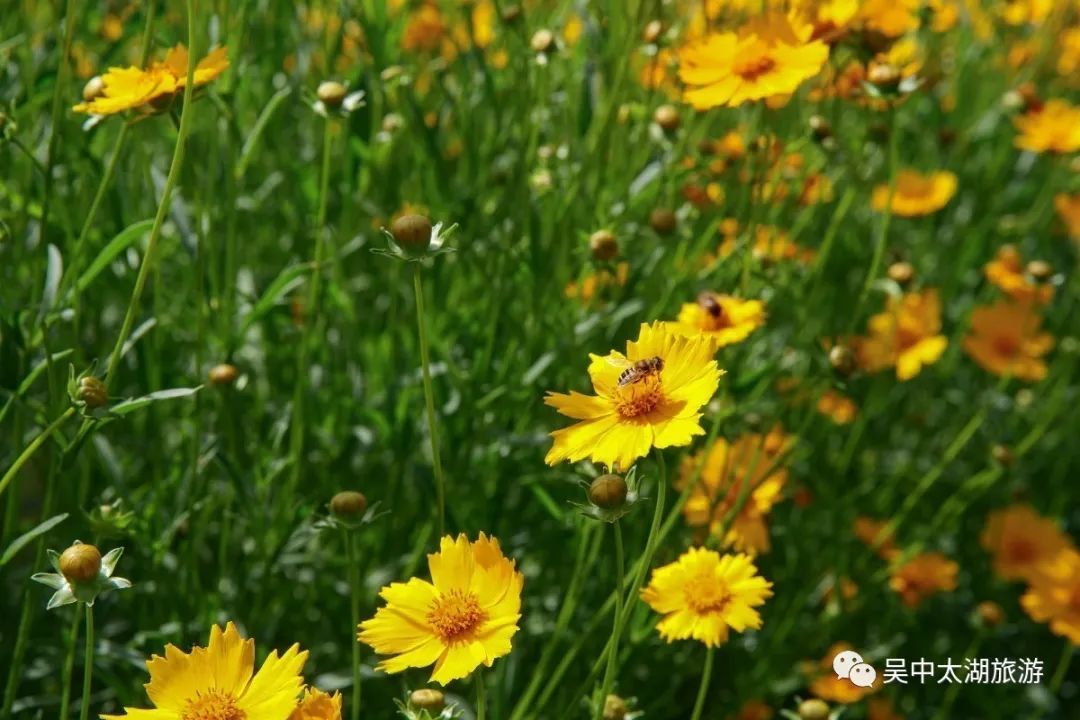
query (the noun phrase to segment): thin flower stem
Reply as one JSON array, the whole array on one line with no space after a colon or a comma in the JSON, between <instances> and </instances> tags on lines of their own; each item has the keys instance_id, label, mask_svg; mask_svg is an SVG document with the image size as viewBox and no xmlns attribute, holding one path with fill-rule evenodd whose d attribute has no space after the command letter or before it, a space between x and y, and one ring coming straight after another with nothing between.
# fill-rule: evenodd
<instances>
[{"instance_id":1,"label":"thin flower stem","mask_svg":"<svg viewBox=\"0 0 1080 720\"><path fill-rule=\"evenodd\" d=\"M94 652L94 632L93 609L91 605L85 604L85 620L86 628L84 672L82 698L80 714L80 720L88 720L89 716Z\"/></svg>"},{"instance_id":2,"label":"thin flower stem","mask_svg":"<svg viewBox=\"0 0 1080 720\"><path fill-rule=\"evenodd\" d=\"M351 720L356 720L360 717L361 695L360 644L356 637L357 629L360 623L360 607L361 587L357 553L355 532L353 528L346 528L345 535L347 572L350 591L351 631L353 696L351 702Z\"/></svg>"},{"instance_id":3,"label":"thin flower stem","mask_svg":"<svg viewBox=\"0 0 1080 720\"><path fill-rule=\"evenodd\" d=\"M0 480L0 495L1 495L26 462L30 459L45 441L49 437L75 413L75 407L69 407L64 413L59 416L30 442Z\"/></svg>"},{"instance_id":4,"label":"thin flower stem","mask_svg":"<svg viewBox=\"0 0 1080 720\"><path fill-rule=\"evenodd\" d=\"M1052 693L1056 694L1060 688L1063 682L1071 663L1075 650L1075 646L1071 640L1066 639L1063 647L1063 651L1054 674L1050 682L1049 688Z\"/></svg>"},{"instance_id":5,"label":"thin flower stem","mask_svg":"<svg viewBox=\"0 0 1080 720\"><path fill-rule=\"evenodd\" d=\"M690 720L700 720L704 709L705 702L708 692L708 686L712 671L715 652L715 648L711 645L707 647L705 662L702 673L701 681L692 715Z\"/></svg>"},{"instance_id":6,"label":"thin flower stem","mask_svg":"<svg viewBox=\"0 0 1080 720\"><path fill-rule=\"evenodd\" d=\"M434 399L431 378L429 352L426 326L420 263L414 263L414 289L424 390L436 488L438 525L440 538L445 535L445 484L440 455Z\"/></svg>"},{"instance_id":7,"label":"thin flower stem","mask_svg":"<svg viewBox=\"0 0 1080 720\"><path fill-rule=\"evenodd\" d=\"M322 272L325 250L326 219L328 198L331 152L333 137L331 120L327 119L324 124L322 156L316 223L316 234L312 275L307 297L305 301L303 327L297 355L296 377L294 385L290 442L290 477L288 498L292 496L298 484L301 471L301 459L303 454L305 425L304 398L307 387L309 356L311 336L320 319Z\"/></svg>"},{"instance_id":8,"label":"thin flower stem","mask_svg":"<svg viewBox=\"0 0 1080 720\"><path fill-rule=\"evenodd\" d=\"M485 716L486 708L485 678L482 671L478 671L476 677L477 694L476 707L476 720L484 720Z\"/></svg>"},{"instance_id":9,"label":"thin flower stem","mask_svg":"<svg viewBox=\"0 0 1080 720\"><path fill-rule=\"evenodd\" d=\"M170 168L152 227L145 254L137 276L135 286L116 342L112 351L103 381L107 386L117 368L122 350L131 332L145 285L156 259L156 252L163 224L170 208L172 192L179 178L185 152L186 140L190 130L194 108L193 98L196 55L194 44L195 38L195 23L194 0L186 0L189 57L186 82L183 97L183 107Z\"/></svg>"},{"instance_id":10,"label":"thin flower stem","mask_svg":"<svg viewBox=\"0 0 1080 720\"><path fill-rule=\"evenodd\" d=\"M73 616L69 636L69 640L63 668L62 691L58 719L65 720L69 717L70 711L71 687L81 614L76 611Z\"/></svg>"},{"instance_id":11,"label":"thin flower stem","mask_svg":"<svg viewBox=\"0 0 1080 720\"><path fill-rule=\"evenodd\" d=\"M614 627L611 641L607 648L607 665L595 704L594 715L594 720L601 720L608 695L611 691L617 664L619 640L622 631L621 622L623 615L624 574L625 570L623 540L620 522L617 518L612 525L615 541L616 569L616 591L615 598Z\"/></svg>"}]
</instances>

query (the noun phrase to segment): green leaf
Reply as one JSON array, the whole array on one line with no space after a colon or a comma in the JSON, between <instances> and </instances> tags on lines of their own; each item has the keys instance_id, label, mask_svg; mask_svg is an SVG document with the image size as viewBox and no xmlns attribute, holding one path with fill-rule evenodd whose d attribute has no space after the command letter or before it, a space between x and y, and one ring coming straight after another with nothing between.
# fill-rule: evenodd
<instances>
[{"instance_id":1,"label":"green leaf","mask_svg":"<svg viewBox=\"0 0 1080 720\"><path fill-rule=\"evenodd\" d=\"M117 257L138 239L151 230L153 219L147 219L130 225L113 238L98 255L91 264L80 276L76 284L76 289L81 292L86 289L101 272Z\"/></svg>"},{"instance_id":2,"label":"green leaf","mask_svg":"<svg viewBox=\"0 0 1080 720\"><path fill-rule=\"evenodd\" d=\"M313 266L311 262L285 268L263 293L242 322L238 336L242 338L254 323L273 308L283 297L304 281L302 275L311 270Z\"/></svg>"},{"instance_id":3,"label":"green leaf","mask_svg":"<svg viewBox=\"0 0 1080 720\"><path fill-rule=\"evenodd\" d=\"M256 145L274 112L291 93L292 89L287 87L275 93L271 98L260 114L244 143L235 171L235 177L238 179L242 178L251 159Z\"/></svg>"},{"instance_id":4,"label":"green leaf","mask_svg":"<svg viewBox=\"0 0 1080 720\"><path fill-rule=\"evenodd\" d=\"M59 249L54 245L50 243L47 248L48 254L48 260L45 278L45 282L39 314L39 318L44 318L54 307L59 287L63 274L63 258Z\"/></svg>"},{"instance_id":5,"label":"green leaf","mask_svg":"<svg viewBox=\"0 0 1080 720\"><path fill-rule=\"evenodd\" d=\"M69 516L67 512L48 519L26 533L18 537L9 545L0 558L0 567L5 566L19 551L36 538L44 534L65 520Z\"/></svg>"},{"instance_id":6,"label":"green leaf","mask_svg":"<svg viewBox=\"0 0 1080 720\"><path fill-rule=\"evenodd\" d=\"M201 390L203 386L192 388L175 388L157 391L141 397L124 401L110 408L110 414L123 416L157 401L189 397Z\"/></svg>"}]
</instances>

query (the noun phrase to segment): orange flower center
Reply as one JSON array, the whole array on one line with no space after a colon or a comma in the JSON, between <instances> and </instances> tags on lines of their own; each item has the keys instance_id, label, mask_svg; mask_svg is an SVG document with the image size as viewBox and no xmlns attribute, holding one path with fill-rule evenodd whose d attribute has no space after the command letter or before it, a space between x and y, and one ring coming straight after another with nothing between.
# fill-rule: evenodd
<instances>
[{"instance_id":1,"label":"orange flower center","mask_svg":"<svg viewBox=\"0 0 1080 720\"><path fill-rule=\"evenodd\" d=\"M427 616L427 620L445 644L449 644L469 634L486 620L487 616L475 595L471 592L455 589L435 599L430 606Z\"/></svg>"},{"instance_id":2,"label":"orange flower center","mask_svg":"<svg viewBox=\"0 0 1080 720\"><path fill-rule=\"evenodd\" d=\"M760 56L748 58L746 61L736 64L735 69L735 73L746 81L751 82L756 81L759 77L772 70L776 65L775 59L767 55L758 55Z\"/></svg>"},{"instance_id":3,"label":"orange flower center","mask_svg":"<svg viewBox=\"0 0 1080 720\"><path fill-rule=\"evenodd\" d=\"M710 573L702 573L689 579L684 588L684 597L687 603L694 612L701 614L724 611L732 599L732 594L727 586Z\"/></svg>"},{"instance_id":4,"label":"orange flower center","mask_svg":"<svg viewBox=\"0 0 1080 720\"><path fill-rule=\"evenodd\" d=\"M999 336L993 340L993 349L1000 355L1006 357L1012 357L1018 354L1019 344L1014 338L1006 336Z\"/></svg>"},{"instance_id":5,"label":"orange flower center","mask_svg":"<svg viewBox=\"0 0 1080 720\"><path fill-rule=\"evenodd\" d=\"M624 418L633 418L650 413L665 399L659 375L649 375L639 381L617 389L616 396L616 410Z\"/></svg>"},{"instance_id":6,"label":"orange flower center","mask_svg":"<svg viewBox=\"0 0 1080 720\"><path fill-rule=\"evenodd\" d=\"M181 716L181 720L245 720L247 716L245 712L237 707L232 696L216 690L211 690L207 692L198 694L194 699L188 701L186 708Z\"/></svg>"},{"instance_id":7,"label":"orange flower center","mask_svg":"<svg viewBox=\"0 0 1080 720\"><path fill-rule=\"evenodd\" d=\"M1031 543L1024 539L1017 539L1010 543L1008 548L1010 559L1015 563L1026 563L1032 561L1036 556L1036 552L1034 547Z\"/></svg>"}]
</instances>

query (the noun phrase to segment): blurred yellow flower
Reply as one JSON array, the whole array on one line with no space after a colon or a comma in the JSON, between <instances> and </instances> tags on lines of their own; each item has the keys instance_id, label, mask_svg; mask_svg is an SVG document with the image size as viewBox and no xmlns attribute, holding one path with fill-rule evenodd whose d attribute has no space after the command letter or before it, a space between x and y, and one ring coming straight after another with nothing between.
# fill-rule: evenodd
<instances>
[{"instance_id":1,"label":"blurred yellow flower","mask_svg":"<svg viewBox=\"0 0 1080 720\"><path fill-rule=\"evenodd\" d=\"M379 595L388 603L377 610L374 617L360 624L358 639L382 655L394 655L380 662L378 669L388 673L435 664L431 680L443 684L466 677L481 664L491 667L496 659L511 652L511 639L518 629L523 575L515 570L515 562L504 557L497 540L481 533L475 542L470 542L465 535L443 537L439 552L427 555L432 582L413 577L406 583L393 583L382 588Z\"/></svg>"},{"instance_id":2,"label":"blurred yellow flower","mask_svg":"<svg viewBox=\"0 0 1080 720\"><path fill-rule=\"evenodd\" d=\"M1035 579L1020 600L1021 605L1031 618L1038 622L1048 623L1051 633L1067 638L1074 644L1080 644L1080 552L1071 549L1059 554L1045 565L1043 571Z\"/></svg>"},{"instance_id":3,"label":"blurred yellow flower","mask_svg":"<svg viewBox=\"0 0 1080 720\"><path fill-rule=\"evenodd\" d=\"M697 302L683 304L676 321L670 324L672 330L691 337L700 334L711 338L717 348L741 342L765 322L765 314L764 303L758 300L744 300L730 296L706 291L700 294Z\"/></svg>"},{"instance_id":4,"label":"blurred yellow flower","mask_svg":"<svg viewBox=\"0 0 1080 720\"><path fill-rule=\"evenodd\" d=\"M896 546L891 531L886 532L887 522L864 516L858 516L854 522L853 529L857 538L868 546L884 559L890 560L898 555L899 550Z\"/></svg>"},{"instance_id":5,"label":"blurred yellow flower","mask_svg":"<svg viewBox=\"0 0 1080 720\"><path fill-rule=\"evenodd\" d=\"M970 330L963 342L963 347L967 354L987 371L1000 376L1008 374L1021 380L1038 381L1046 377L1047 367L1042 359L1055 345L1055 338L1048 333L1039 333L1042 319L1031 305L1000 301L988 306L978 307L972 313Z\"/></svg>"},{"instance_id":6,"label":"blurred yellow flower","mask_svg":"<svg viewBox=\"0 0 1080 720\"><path fill-rule=\"evenodd\" d=\"M1036 282L1025 270L1025 264L1017 248L1010 243L1000 247L994 259L984 265L984 273L989 281L1015 300L1022 302L1033 301L1042 304L1048 303L1054 295L1054 287L1049 284Z\"/></svg>"},{"instance_id":7,"label":"blurred yellow flower","mask_svg":"<svg viewBox=\"0 0 1080 720\"><path fill-rule=\"evenodd\" d=\"M938 171L923 175L913 169L903 169L898 174L890 208L893 214L905 217L916 217L930 214L943 208L955 195L957 188L957 178L953 173L946 171ZM889 184L883 184L875 187L872 194L872 206L874 210L883 211L889 205Z\"/></svg>"},{"instance_id":8,"label":"blurred yellow flower","mask_svg":"<svg viewBox=\"0 0 1080 720\"><path fill-rule=\"evenodd\" d=\"M730 630L737 632L760 628L763 622L756 608L772 595L772 584L757 574L757 568L747 555L721 555L715 551L701 548L691 548L676 561L654 570L649 584L642 592L641 597L653 610L665 616L656 624L660 635L670 643L682 639L695 639L712 648L727 642Z\"/></svg>"},{"instance_id":9,"label":"blurred yellow flower","mask_svg":"<svg viewBox=\"0 0 1080 720\"><path fill-rule=\"evenodd\" d=\"M410 13L401 39L401 48L406 51L419 51L431 53L440 50L448 29L438 5L432 2L425 1Z\"/></svg>"},{"instance_id":10,"label":"blurred yellow flower","mask_svg":"<svg viewBox=\"0 0 1080 720\"><path fill-rule=\"evenodd\" d=\"M231 621L223 631L216 625L212 627L208 648L194 647L190 653L185 653L173 645L167 645L164 657L154 655L146 664L151 678L144 688L155 708L149 710L125 708L126 715L101 715L106 720L129 717L144 720L175 720L179 718L259 718L263 720L287 720L293 711L303 683L301 670L309 654L295 644L279 658L277 651L271 652L258 672L254 672L254 640L242 638Z\"/></svg>"},{"instance_id":11,"label":"blurred yellow flower","mask_svg":"<svg viewBox=\"0 0 1080 720\"><path fill-rule=\"evenodd\" d=\"M701 466L700 474L683 508L683 516L690 527L705 528L713 535L724 534L720 539L724 546L754 554L766 552L771 548L766 518L775 504L781 500L789 474L783 463L783 457L791 445L791 438L776 427L766 435L745 434L732 441L720 438L707 450L683 459L677 488L690 487Z\"/></svg>"},{"instance_id":12,"label":"blurred yellow flower","mask_svg":"<svg viewBox=\"0 0 1080 720\"><path fill-rule=\"evenodd\" d=\"M1047 17L1054 6L1054 0L1007 0L1002 10L1002 17L1007 23L1012 25L1039 24Z\"/></svg>"},{"instance_id":13,"label":"blurred yellow flower","mask_svg":"<svg viewBox=\"0 0 1080 720\"><path fill-rule=\"evenodd\" d=\"M621 287L626 284L629 274L629 263L621 262L616 265L614 272L607 269L601 269L587 275L578 282L570 281L564 289L565 296L570 299L578 299L584 305L588 305L605 291L611 288Z\"/></svg>"},{"instance_id":14,"label":"blurred yellow flower","mask_svg":"<svg viewBox=\"0 0 1080 720\"><path fill-rule=\"evenodd\" d=\"M873 697L868 700L867 707L867 720L904 720L904 717L895 711L892 701L887 698L881 697Z\"/></svg>"},{"instance_id":15,"label":"blurred yellow flower","mask_svg":"<svg viewBox=\"0 0 1080 720\"><path fill-rule=\"evenodd\" d=\"M685 91L684 99L699 110L723 106L735 107L749 100L757 100L793 93L804 81L818 74L828 57L828 45L818 40L809 40L810 26L793 27L784 16L774 15L757 24L743 28L739 33L729 32L714 34L684 47L679 51L680 77L690 88Z\"/></svg>"},{"instance_id":16,"label":"blurred yellow flower","mask_svg":"<svg viewBox=\"0 0 1080 720\"><path fill-rule=\"evenodd\" d=\"M758 698L745 701L732 720L771 720L775 714L772 708L766 703Z\"/></svg>"},{"instance_id":17,"label":"blurred yellow flower","mask_svg":"<svg viewBox=\"0 0 1080 720\"><path fill-rule=\"evenodd\" d=\"M916 607L926 598L938 592L955 590L957 586L958 565L939 552L927 552L916 555L905 562L891 569L889 587L900 595L904 604L909 607Z\"/></svg>"},{"instance_id":18,"label":"blurred yellow flower","mask_svg":"<svg viewBox=\"0 0 1080 720\"><path fill-rule=\"evenodd\" d=\"M787 260L793 260L803 264L809 264L814 258L814 251L801 247L791 240L786 232L776 227L761 225L755 227L755 238L751 250L753 257L761 262L777 262ZM730 256L736 249L738 240L736 234L730 234L725 231L725 238L718 249L718 256L722 258ZM735 232L739 230L736 225Z\"/></svg>"},{"instance_id":19,"label":"blurred yellow flower","mask_svg":"<svg viewBox=\"0 0 1080 720\"><path fill-rule=\"evenodd\" d=\"M588 370L596 395L548 393L544 401L565 416L581 421L572 426L551 432L554 442L545 459L550 466L563 461L576 462L585 458L624 471L637 459L647 454L652 449L687 445L693 437L705 433L700 425L701 409L715 393L722 372L713 359L715 347L708 337L689 338L670 332L663 323L641 324L638 341L627 341L626 355L614 350L605 356L590 354L591 363Z\"/></svg>"},{"instance_id":20,"label":"blurred yellow flower","mask_svg":"<svg viewBox=\"0 0 1080 720\"><path fill-rule=\"evenodd\" d=\"M918 29L920 24L919 13L921 6L921 0L863 0L859 12L859 18L866 28L891 38L895 38Z\"/></svg>"},{"instance_id":21,"label":"blurred yellow flower","mask_svg":"<svg viewBox=\"0 0 1080 720\"><path fill-rule=\"evenodd\" d=\"M1058 153L1069 153L1080 150L1080 109L1063 100L1055 99L1047 101L1041 108L1034 109L1014 119L1014 124L1020 133L1015 139L1015 147L1035 153L1049 152Z\"/></svg>"},{"instance_id":22,"label":"blurred yellow flower","mask_svg":"<svg viewBox=\"0 0 1080 720\"><path fill-rule=\"evenodd\" d=\"M851 423L858 414L857 405L849 398L832 390L828 390L821 395L816 406L818 411L831 419L834 423L842 425Z\"/></svg>"},{"instance_id":23,"label":"blurred yellow flower","mask_svg":"<svg viewBox=\"0 0 1080 720\"><path fill-rule=\"evenodd\" d=\"M871 317L868 323L869 336L853 339L856 358L861 367L870 372L877 372L895 366L897 379L903 381L910 380L921 372L923 367L935 363L947 348L948 339L941 333L941 309L937 290L927 289L922 291L907 293L899 298L890 297L886 311Z\"/></svg>"},{"instance_id":24,"label":"blurred yellow flower","mask_svg":"<svg viewBox=\"0 0 1080 720\"><path fill-rule=\"evenodd\" d=\"M303 698L290 715L289 720L341 720L342 697L338 692L331 695L314 688L308 688L305 693Z\"/></svg>"},{"instance_id":25,"label":"blurred yellow flower","mask_svg":"<svg viewBox=\"0 0 1080 720\"><path fill-rule=\"evenodd\" d=\"M1054 558L1062 551L1071 547L1071 541L1053 521L1040 515L1028 505L1014 505L989 514L980 538L981 546L993 555L993 567L996 574L1004 580L1031 580L1037 576L1043 563Z\"/></svg>"},{"instance_id":26,"label":"blurred yellow flower","mask_svg":"<svg viewBox=\"0 0 1080 720\"><path fill-rule=\"evenodd\" d=\"M1080 239L1080 193L1071 196L1064 193L1058 193L1054 199L1054 206L1065 225L1068 233L1073 239Z\"/></svg>"}]
</instances>

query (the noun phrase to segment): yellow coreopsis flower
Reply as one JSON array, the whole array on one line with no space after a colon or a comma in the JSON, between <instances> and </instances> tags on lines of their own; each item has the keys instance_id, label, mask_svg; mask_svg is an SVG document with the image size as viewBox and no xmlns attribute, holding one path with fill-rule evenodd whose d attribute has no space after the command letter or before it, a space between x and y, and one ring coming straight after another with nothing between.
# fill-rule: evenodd
<instances>
[{"instance_id":1,"label":"yellow coreopsis flower","mask_svg":"<svg viewBox=\"0 0 1080 720\"><path fill-rule=\"evenodd\" d=\"M842 425L851 423L856 417L858 413L858 406L849 398L832 390L826 390L819 399L816 408L819 412L830 418L834 423Z\"/></svg>"},{"instance_id":2,"label":"yellow coreopsis flower","mask_svg":"<svg viewBox=\"0 0 1080 720\"><path fill-rule=\"evenodd\" d=\"M908 293L899 298L890 297L887 310L871 317L868 323L869 336L856 338L853 343L859 365L870 372L877 372L895 366L897 379L905 381L915 377L924 366L935 363L947 347L947 338L941 334L941 310L937 290L930 289Z\"/></svg>"},{"instance_id":3,"label":"yellow coreopsis flower","mask_svg":"<svg viewBox=\"0 0 1080 720\"><path fill-rule=\"evenodd\" d=\"M254 673L254 640L242 638L231 621L223 631L217 625L212 628L208 648L195 647L188 654L171 645L166 645L164 657L154 656L146 663L151 681L144 687L155 709L125 708L126 715L101 715L106 720L135 717L144 720L172 720L193 718L287 720L295 708L303 683L301 670L309 654L295 644L279 658L276 651L271 652L258 672Z\"/></svg>"},{"instance_id":4,"label":"yellow coreopsis flower","mask_svg":"<svg viewBox=\"0 0 1080 720\"><path fill-rule=\"evenodd\" d=\"M1071 547L1071 540L1057 526L1054 522L1040 515L1028 505L1015 505L989 514L980 539L981 545L993 555L993 567L996 574L1004 580L1032 580L1037 576L1043 563L1054 558L1062 551Z\"/></svg>"},{"instance_id":5,"label":"yellow coreopsis flower","mask_svg":"<svg viewBox=\"0 0 1080 720\"><path fill-rule=\"evenodd\" d=\"M565 416L581 421L572 426L551 432L554 442L545 459L550 466L563 461L576 462L585 458L624 471L637 459L645 455L652 449L688 445L693 437L705 433L700 425L701 409L715 393L722 372L713 359L715 345L706 337L687 338L668 329L663 322L641 326L638 340L627 342L625 355L615 350L604 356L592 354L588 370L596 395L548 393L544 401Z\"/></svg>"},{"instance_id":6,"label":"yellow coreopsis flower","mask_svg":"<svg viewBox=\"0 0 1080 720\"><path fill-rule=\"evenodd\" d=\"M715 34L688 45L679 52L680 78L689 88L684 95L685 100L699 110L723 106L735 107L747 101L764 99L791 94L806 80L818 74L828 57L829 47L821 40L808 40L812 29L809 25L794 27L783 15L773 15L758 23L744 27L739 33L729 32Z\"/></svg>"},{"instance_id":7,"label":"yellow coreopsis flower","mask_svg":"<svg viewBox=\"0 0 1080 720\"><path fill-rule=\"evenodd\" d=\"M101 115L109 115L149 106L159 109L185 88L187 79L188 52L185 46L179 44L168 52L163 61L153 63L146 70L134 67L112 68L101 77L103 86L101 94L89 101L74 106L73 111ZM205 85L221 75L229 66L226 49L221 47L213 50L196 65L193 79L197 88Z\"/></svg>"},{"instance_id":8,"label":"yellow coreopsis flower","mask_svg":"<svg viewBox=\"0 0 1080 720\"><path fill-rule=\"evenodd\" d=\"M987 279L1015 300L1022 302L1034 301L1043 304L1049 302L1054 294L1054 287L1050 284L1036 282L1025 270L1025 264L1016 246L1007 243L999 249L994 259L984 265L984 272Z\"/></svg>"},{"instance_id":9,"label":"yellow coreopsis flower","mask_svg":"<svg viewBox=\"0 0 1080 720\"><path fill-rule=\"evenodd\" d=\"M860 5L859 18L866 28L891 38L895 38L918 29L920 24L919 12L922 0L864 0Z\"/></svg>"},{"instance_id":10,"label":"yellow coreopsis flower","mask_svg":"<svg viewBox=\"0 0 1080 720\"><path fill-rule=\"evenodd\" d=\"M930 214L943 208L955 195L957 188L957 178L953 173L946 171L933 172L925 175L910 169L905 169L898 172L891 204L889 200L889 185L883 184L875 187L872 194L872 206L874 210L881 211L890 206L893 214L905 217L916 217Z\"/></svg>"},{"instance_id":11,"label":"yellow coreopsis flower","mask_svg":"<svg viewBox=\"0 0 1080 720\"><path fill-rule=\"evenodd\" d=\"M1020 601L1022 607L1035 621L1049 624L1050 631L1057 635L1068 638L1071 642L1080 644L1080 552L1071 549L1058 554L1052 561L1047 562Z\"/></svg>"},{"instance_id":12,"label":"yellow coreopsis flower","mask_svg":"<svg viewBox=\"0 0 1080 720\"><path fill-rule=\"evenodd\" d=\"M892 569L889 586L900 595L903 602L909 607L916 607L926 598L938 592L955 590L957 586L958 565L939 552L920 553Z\"/></svg>"},{"instance_id":13,"label":"yellow coreopsis flower","mask_svg":"<svg viewBox=\"0 0 1080 720\"><path fill-rule=\"evenodd\" d=\"M1054 199L1054 207L1064 223L1067 231L1070 236L1075 239L1080 239L1080 193L1071 196L1064 193L1058 193Z\"/></svg>"},{"instance_id":14,"label":"yellow coreopsis flower","mask_svg":"<svg viewBox=\"0 0 1080 720\"><path fill-rule=\"evenodd\" d=\"M711 647L719 646L728 639L730 631L741 632L762 627L762 618L757 610L772 594L772 583L757 574L757 569L747 555L721 555L715 551L701 548L691 548L676 561L654 570L649 584L641 593L642 600L665 617L656 625L660 635L669 642L681 639L696 639Z\"/></svg>"},{"instance_id":15,"label":"yellow coreopsis flower","mask_svg":"<svg viewBox=\"0 0 1080 720\"><path fill-rule=\"evenodd\" d=\"M1042 358L1055 346L1055 338L1048 333L1039 332L1042 319L1031 305L1000 301L989 306L976 308L972 313L970 330L963 342L964 351L982 367L995 375L1002 376L1008 374L1021 380L1036 381L1043 379L1047 373L1047 367Z\"/></svg>"},{"instance_id":16,"label":"yellow coreopsis flower","mask_svg":"<svg viewBox=\"0 0 1080 720\"><path fill-rule=\"evenodd\" d=\"M1002 16L1005 21L1012 25L1039 24L1047 17L1054 6L1054 0L1008 0L1003 9Z\"/></svg>"},{"instance_id":17,"label":"yellow coreopsis flower","mask_svg":"<svg viewBox=\"0 0 1080 720\"><path fill-rule=\"evenodd\" d=\"M1056 153L1068 153L1080 150L1080 109L1063 100L1055 99L1047 101L1041 108L1032 110L1014 119L1014 124L1020 133L1015 139L1015 147L1035 153L1051 152Z\"/></svg>"},{"instance_id":18,"label":"yellow coreopsis flower","mask_svg":"<svg viewBox=\"0 0 1080 720\"><path fill-rule=\"evenodd\" d=\"M691 337L700 334L712 339L717 348L741 342L765 322L765 312L764 303L758 300L744 300L730 296L711 292L702 292L696 303L686 303L682 305L676 322L671 324L673 330Z\"/></svg>"},{"instance_id":19,"label":"yellow coreopsis flower","mask_svg":"<svg viewBox=\"0 0 1080 720\"><path fill-rule=\"evenodd\" d=\"M341 720L342 698L339 693L329 694L314 688L309 688L301 701L290 716L289 720Z\"/></svg>"},{"instance_id":20,"label":"yellow coreopsis flower","mask_svg":"<svg viewBox=\"0 0 1080 720\"><path fill-rule=\"evenodd\" d=\"M378 669L391 673L435 664L431 680L443 684L466 677L481 664L488 667L511 650L511 639L518 629L523 575L515 570L515 562L504 557L497 539L481 534L475 542L470 542L465 535L443 537L439 552L427 555L432 582L414 578L405 583L393 583L381 589L380 596L388 603L377 610L374 617L360 624L358 638L382 655L393 655L379 663Z\"/></svg>"}]
</instances>

